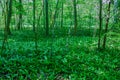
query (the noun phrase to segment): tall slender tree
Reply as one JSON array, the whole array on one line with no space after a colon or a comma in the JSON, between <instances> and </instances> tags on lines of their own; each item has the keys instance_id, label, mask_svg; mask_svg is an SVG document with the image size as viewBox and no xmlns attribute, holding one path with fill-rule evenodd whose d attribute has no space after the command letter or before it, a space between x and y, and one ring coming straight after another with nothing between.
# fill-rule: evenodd
<instances>
[{"instance_id":1,"label":"tall slender tree","mask_svg":"<svg viewBox=\"0 0 120 80\"><path fill-rule=\"evenodd\" d=\"M103 41L103 50L104 48L105 50L107 37L108 27L110 17L110 13L111 1L109 1L109 4L107 12L108 12L106 20L105 33Z\"/></svg>"},{"instance_id":2,"label":"tall slender tree","mask_svg":"<svg viewBox=\"0 0 120 80\"><path fill-rule=\"evenodd\" d=\"M99 0L100 9L99 10L99 28L98 41L98 49L102 48L101 47L101 37L102 25L102 0Z\"/></svg>"},{"instance_id":3,"label":"tall slender tree","mask_svg":"<svg viewBox=\"0 0 120 80\"><path fill-rule=\"evenodd\" d=\"M17 27L18 25L18 30L20 30L22 26L22 12L23 14L22 10L23 12L22 0L19 0L19 19L18 23Z\"/></svg>"},{"instance_id":4,"label":"tall slender tree","mask_svg":"<svg viewBox=\"0 0 120 80\"><path fill-rule=\"evenodd\" d=\"M1 53L3 53L3 50L7 48L5 48L7 42L8 36L9 35L11 35L10 26L11 19L12 13L12 0L7 1L9 0L7 0L5 4L5 8L4 9L6 10L3 10L4 14L5 27L4 32L4 37L2 45Z\"/></svg>"},{"instance_id":5,"label":"tall slender tree","mask_svg":"<svg viewBox=\"0 0 120 80\"><path fill-rule=\"evenodd\" d=\"M76 6L77 2L76 0L73 0L74 8L74 34L76 34L77 28L77 4Z\"/></svg>"},{"instance_id":6,"label":"tall slender tree","mask_svg":"<svg viewBox=\"0 0 120 80\"><path fill-rule=\"evenodd\" d=\"M8 35L11 35L10 25L12 13L12 0L7 0L6 3L6 15L7 13L6 18L6 27L5 25L6 29Z\"/></svg>"},{"instance_id":7,"label":"tall slender tree","mask_svg":"<svg viewBox=\"0 0 120 80\"><path fill-rule=\"evenodd\" d=\"M35 31L35 21L36 23L35 11L36 10L35 3L37 1L33 0L33 31Z\"/></svg>"},{"instance_id":8,"label":"tall slender tree","mask_svg":"<svg viewBox=\"0 0 120 80\"><path fill-rule=\"evenodd\" d=\"M49 22L48 9L48 0L45 0L44 4L45 2L45 21L46 25L45 23L46 31L46 36L50 35L49 34Z\"/></svg>"},{"instance_id":9,"label":"tall slender tree","mask_svg":"<svg viewBox=\"0 0 120 80\"><path fill-rule=\"evenodd\" d=\"M63 27L63 15L64 11L63 13L64 5L63 0L62 2L62 7L61 18L61 27Z\"/></svg>"}]
</instances>

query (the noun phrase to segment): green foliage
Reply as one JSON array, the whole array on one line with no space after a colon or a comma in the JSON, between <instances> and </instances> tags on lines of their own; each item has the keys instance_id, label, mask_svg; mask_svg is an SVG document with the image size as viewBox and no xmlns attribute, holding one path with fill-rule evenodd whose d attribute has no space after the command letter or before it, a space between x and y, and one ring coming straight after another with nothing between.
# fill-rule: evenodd
<instances>
[{"instance_id":1,"label":"green foliage","mask_svg":"<svg viewBox=\"0 0 120 80\"><path fill-rule=\"evenodd\" d=\"M23 2L21 3L17 0L13 0L13 8L12 13L13 11L10 27L12 34L5 37L3 30L5 21L4 17L7 16L2 11L0 6L0 14L3 14L3 16L0 16L1 20L0 25L0 29L3 29L0 32L0 80L120 80L120 33L119 35L120 30L119 9L117 5L114 11L118 10L115 14L112 12L115 5L112 4L110 21L108 29L108 32L104 33L106 22L108 4L103 3L103 30L101 31L101 35L102 39L107 34L107 42L106 49L97 50L99 28L98 30L99 22L99 18L98 14L99 10L99 0L77 0L77 16L78 24L76 32L76 35L74 35L74 9L73 0L60 0L56 10L57 0L48 0L48 15L49 21L48 19L49 25L49 36L45 36L46 31L45 30L45 9L44 11L45 6L42 0L36 0L35 6L36 8L35 15L36 21L33 20L33 4L32 0L22 0ZM21 30L17 31L16 29L20 20L19 19L20 14L22 15ZM35 32L32 31L33 22L35 22L36 28ZM3 52L1 53L2 46L4 41L6 41L5 47L3 47ZM63 2L63 8L61 7ZM63 16L62 13L62 8L63 10ZM37 44L37 50L36 47L36 42ZM61 22L63 18L63 23ZM56 16L55 14L56 11Z\"/></svg>"},{"instance_id":2,"label":"green foliage","mask_svg":"<svg viewBox=\"0 0 120 80\"><path fill-rule=\"evenodd\" d=\"M28 34L34 37L34 34L27 31L27 32L23 34L23 32L15 32L11 38L10 36L8 41L9 45L6 46L10 47L4 53L0 55L0 79L6 80L7 79L16 80L14 79L21 80L35 79L43 80L48 79L46 80L51 80L55 79L58 75L65 79L76 80L88 79L109 80L119 80L120 70L119 71L120 61L120 57L119 59L120 54L120 50L119 45L117 48L118 43L111 44L111 42L115 40L114 39L110 39L108 40L109 42L107 46L108 48L104 51L100 51L96 50L97 39L95 38L88 37L84 36L78 37L62 37L48 38L40 37L38 43L38 53L35 53L34 42L35 41L31 39L27 39ZM26 40L22 40L25 38L26 36ZM18 37L18 35L20 36L22 37Z\"/></svg>"},{"instance_id":3,"label":"green foliage","mask_svg":"<svg viewBox=\"0 0 120 80\"><path fill-rule=\"evenodd\" d=\"M24 14L25 15L26 14L25 9L24 9L22 4L15 0L13 2L14 7L12 8L16 9L16 11L14 10L12 11L18 15L19 14Z\"/></svg>"}]
</instances>

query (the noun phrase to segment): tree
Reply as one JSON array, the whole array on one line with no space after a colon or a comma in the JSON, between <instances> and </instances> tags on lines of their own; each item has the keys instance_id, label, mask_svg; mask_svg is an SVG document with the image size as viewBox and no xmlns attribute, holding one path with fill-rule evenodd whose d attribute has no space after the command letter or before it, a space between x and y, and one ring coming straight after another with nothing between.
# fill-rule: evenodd
<instances>
[{"instance_id":1,"label":"tree","mask_svg":"<svg viewBox=\"0 0 120 80\"><path fill-rule=\"evenodd\" d=\"M56 22L56 19L58 11L59 0L57 0L57 1L54 14L53 15L52 24L51 22L51 27L54 27Z\"/></svg>"},{"instance_id":2,"label":"tree","mask_svg":"<svg viewBox=\"0 0 120 80\"><path fill-rule=\"evenodd\" d=\"M107 16L105 29L105 33L103 41L103 50L104 48L105 50L107 37L108 27L110 17L110 13L111 1L109 1L109 4L107 12L108 12Z\"/></svg>"},{"instance_id":3,"label":"tree","mask_svg":"<svg viewBox=\"0 0 120 80\"><path fill-rule=\"evenodd\" d=\"M45 2L45 21L46 25L45 23L46 31L46 36L50 35L49 34L49 22L48 9L48 0L45 0L44 4Z\"/></svg>"},{"instance_id":4,"label":"tree","mask_svg":"<svg viewBox=\"0 0 120 80\"><path fill-rule=\"evenodd\" d=\"M22 12L23 14L22 10L23 12L22 0L19 0L19 9L18 7L19 11L19 19L18 23L17 27L18 25L18 30L20 30L22 26Z\"/></svg>"},{"instance_id":5,"label":"tree","mask_svg":"<svg viewBox=\"0 0 120 80\"><path fill-rule=\"evenodd\" d=\"M7 13L6 18L6 24L5 28L7 32L8 35L11 35L10 26L11 19L12 13L12 0L7 0L6 3L6 15Z\"/></svg>"},{"instance_id":6,"label":"tree","mask_svg":"<svg viewBox=\"0 0 120 80\"><path fill-rule=\"evenodd\" d=\"M63 13L64 5L63 0L62 2L62 7L61 18L61 27L63 27L63 15L64 11Z\"/></svg>"},{"instance_id":7,"label":"tree","mask_svg":"<svg viewBox=\"0 0 120 80\"><path fill-rule=\"evenodd\" d=\"M74 8L74 34L76 34L77 28L77 6L76 8L77 1L75 0L73 0Z\"/></svg>"},{"instance_id":8,"label":"tree","mask_svg":"<svg viewBox=\"0 0 120 80\"><path fill-rule=\"evenodd\" d=\"M8 36L9 35L11 35L10 26L11 19L12 13L12 0L7 1L9 0L7 0L5 3L5 7L2 8L6 10L3 10L4 14L5 27L4 30L4 37L2 45L1 54L5 48L7 42Z\"/></svg>"},{"instance_id":9,"label":"tree","mask_svg":"<svg viewBox=\"0 0 120 80\"><path fill-rule=\"evenodd\" d=\"M99 0L100 9L99 10L99 28L98 41L98 49L100 49L101 45L100 47L101 43L101 37L102 25L102 0Z\"/></svg>"},{"instance_id":10,"label":"tree","mask_svg":"<svg viewBox=\"0 0 120 80\"><path fill-rule=\"evenodd\" d=\"M35 24L36 20L35 13L36 8L35 5L35 0L33 0L33 31L35 31Z\"/></svg>"}]
</instances>

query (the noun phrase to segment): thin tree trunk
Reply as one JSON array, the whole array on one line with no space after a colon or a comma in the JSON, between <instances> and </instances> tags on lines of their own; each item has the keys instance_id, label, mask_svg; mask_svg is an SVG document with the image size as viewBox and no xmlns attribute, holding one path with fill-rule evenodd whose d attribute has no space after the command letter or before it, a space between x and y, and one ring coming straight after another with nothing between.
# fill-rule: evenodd
<instances>
[{"instance_id":1,"label":"thin tree trunk","mask_svg":"<svg viewBox=\"0 0 120 80\"><path fill-rule=\"evenodd\" d=\"M19 8L20 8L19 11L19 20L18 25L18 29L19 31L22 27L22 0L19 0L20 5Z\"/></svg>"},{"instance_id":2,"label":"thin tree trunk","mask_svg":"<svg viewBox=\"0 0 120 80\"><path fill-rule=\"evenodd\" d=\"M48 0L45 0L45 12L46 22L45 20L46 24L45 23L46 26L46 36L50 35L49 34L49 22L48 9Z\"/></svg>"},{"instance_id":3,"label":"thin tree trunk","mask_svg":"<svg viewBox=\"0 0 120 80\"><path fill-rule=\"evenodd\" d=\"M109 21L110 17L110 12L111 2L110 0L108 8L108 12L106 22L105 33L103 41L103 49L107 48L106 47L107 36L108 28Z\"/></svg>"},{"instance_id":4,"label":"thin tree trunk","mask_svg":"<svg viewBox=\"0 0 120 80\"><path fill-rule=\"evenodd\" d=\"M74 8L74 33L76 36L77 26L77 5L76 7L77 1L75 0L73 0Z\"/></svg>"},{"instance_id":5,"label":"thin tree trunk","mask_svg":"<svg viewBox=\"0 0 120 80\"><path fill-rule=\"evenodd\" d=\"M99 22L100 20L99 24L99 28L98 41L98 49L100 49L101 45L100 47L101 43L101 36L102 24L102 0L99 0L100 5L99 16Z\"/></svg>"},{"instance_id":6,"label":"thin tree trunk","mask_svg":"<svg viewBox=\"0 0 120 80\"><path fill-rule=\"evenodd\" d=\"M35 3L37 1L33 0L33 31L35 31L35 24L36 20L35 13L35 8L36 10Z\"/></svg>"},{"instance_id":7,"label":"thin tree trunk","mask_svg":"<svg viewBox=\"0 0 120 80\"><path fill-rule=\"evenodd\" d=\"M6 18L7 16L6 24L7 34L10 35L11 35L10 26L11 19L12 13L12 0L6 2L7 9L7 13Z\"/></svg>"},{"instance_id":8,"label":"thin tree trunk","mask_svg":"<svg viewBox=\"0 0 120 80\"><path fill-rule=\"evenodd\" d=\"M6 48L5 47L7 42L8 36L9 35L11 35L10 26L9 28L10 25L12 13L12 0L8 1L6 1L5 6L7 8L3 8L6 10L3 10L4 14L5 27L4 32L4 37L2 45L1 53L3 53L3 52Z\"/></svg>"},{"instance_id":9,"label":"thin tree trunk","mask_svg":"<svg viewBox=\"0 0 120 80\"><path fill-rule=\"evenodd\" d=\"M53 14L52 18L51 22L52 21L50 25L50 27L53 27L54 28L56 21L57 14L58 12L58 8L59 0L57 0L57 1L54 14Z\"/></svg>"},{"instance_id":10,"label":"thin tree trunk","mask_svg":"<svg viewBox=\"0 0 120 80\"><path fill-rule=\"evenodd\" d=\"M62 1L62 7L61 18L61 27L63 27L63 15L64 11L63 13L64 5Z\"/></svg>"}]
</instances>

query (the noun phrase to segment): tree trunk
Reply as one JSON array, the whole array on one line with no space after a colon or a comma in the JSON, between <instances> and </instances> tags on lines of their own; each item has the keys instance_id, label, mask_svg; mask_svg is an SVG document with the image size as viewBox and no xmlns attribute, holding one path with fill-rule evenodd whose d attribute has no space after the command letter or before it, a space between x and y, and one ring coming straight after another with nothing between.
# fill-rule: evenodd
<instances>
[{"instance_id":1,"label":"tree trunk","mask_svg":"<svg viewBox=\"0 0 120 80\"><path fill-rule=\"evenodd\" d=\"M106 22L105 33L103 41L103 49L107 48L106 47L107 36L108 28L109 21L110 17L110 12L111 2L110 0L108 8L108 12Z\"/></svg>"},{"instance_id":2,"label":"tree trunk","mask_svg":"<svg viewBox=\"0 0 120 80\"><path fill-rule=\"evenodd\" d=\"M22 6L23 8L22 4L22 0L19 0L19 5L20 3L19 8L19 20L18 25L18 29L19 31L22 27Z\"/></svg>"},{"instance_id":3,"label":"tree trunk","mask_svg":"<svg viewBox=\"0 0 120 80\"><path fill-rule=\"evenodd\" d=\"M48 0L45 0L45 14L46 22L45 20L46 25L45 23L46 27L46 36L50 35L49 34L49 20L48 16L49 18L48 13Z\"/></svg>"},{"instance_id":4,"label":"tree trunk","mask_svg":"<svg viewBox=\"0 0 120 80\"><path fill-rule=\"evenodd\" d=\"M11 35L10 26L11 19L12 13L12 0L6 2L7 12L6 10L7 13L6 18L7 16L6 25L6 27L5 25L7 32L8 33L6 34Z\"/></svg>"},{"instance_id":5,"label":"tree trunk","mask_svg":"<svg viewBox=\"0 0 120 80\"><path fill-rule=\"evenodd\" d=\"M74 33L76 36L77 26L77 6L76 8L77 1L75 0L73 0L74 8Z\"/></svg>"},{"instance_id":6,"label":"tree trunk","mask_svg":"<svg viewBox=\"0 0 120 80\"><path fill-rule=\"evenodd\" d=\"M35 21L36 23L35 11L36 7L35 6L35 0L33 0L33 31L35 31Z\"/></svg>"},{"instance_id":7,"label":"tree trunk","mask_svg":"<svg viewBox=\"0 0 120 80\"><path fill-rule=\"evenodd\" d=\"M64 5L62 1L62 7L61 18L61 27L63 27L63 14L64 12L63 11Z\"/></svg>"},{"instance_id":8,"label":"tree trunk","mask_svg":"<svg viewBox=\"0 0 120 80\"><path fill-rule=\"evenodd\" d=\"M101 36L102 24L102 0L99 0L100 5L99 16L99 28L98 41L98 49L100 49L101 45L100 47L101 43Z\"/></svg>"},{"instance_id":9,"label":"tree trunk","mask_svg":"<svg viewBox=\"0 0 120 80\"><path fill-rule=\"evenodd\" d=\"M1 53L3 53L4 49L5 50L7 49L5 47L7 42L8 36L9 35L11 35L10 26L11 19L12 13L12 0L8 1L7 0L5 6L6 8L4 11L4 16L5 26L4 33L4 37L2 45Z\"/></svg>"}]
</instances>

